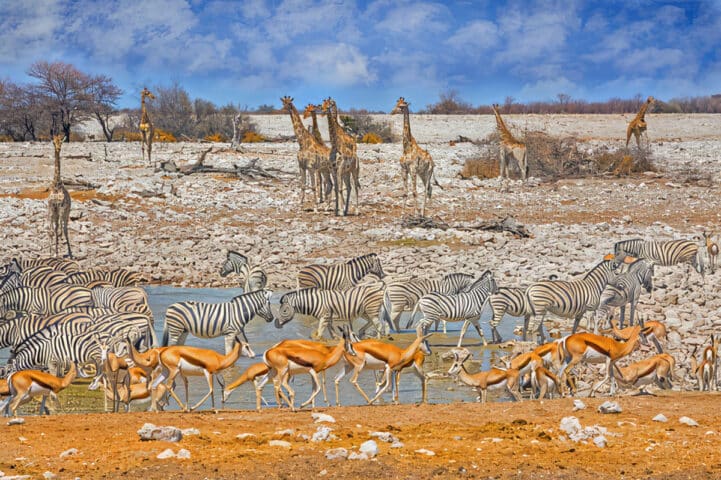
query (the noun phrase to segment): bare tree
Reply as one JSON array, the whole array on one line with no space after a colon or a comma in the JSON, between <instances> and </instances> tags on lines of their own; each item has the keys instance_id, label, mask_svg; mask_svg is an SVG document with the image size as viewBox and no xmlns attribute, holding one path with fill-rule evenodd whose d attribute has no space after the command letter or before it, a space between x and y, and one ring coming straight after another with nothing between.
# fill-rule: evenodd
<instances>
[{"instance_id":1,"label":"bare tree","mask_svg":"<svg viewBox=\"0 0 721 480\"><path fill-rule=\"evenodd\" d=\"M60 126L69 141L71 126L90 117L92 98L90 92L93 80L90 76L80 71L70 63L40 61L33 63L27 74L40 82L35 87L37 93L43 97L49 109L58 113Z\"/></svg>"},{"instance_id":2,"label":"bare tree","mask_svg":"<svg viewBox=\"0 0 721 480\"><path fill-rule=\"evenodd\" d=\"M43 107L41 99L31 85L21 85L8 81L0 81L0 131L4 134L10 136L14 141L37 140L40 131L48 127L49 117L47 109Z\"/></svg>"},{"instance_id":3,"label":"bare tree","mask_svg":"<svg viewBox=\"0 0 721 480\"><path fill-rule=\"evenodd\" d=\"M111 126L111 116L116 113L115 104L123 91L115 85L110 78L104 75L99 75L91 78L88 88L90 97L90 108L93 114L100 124L107 142L112 142L115 130L121 125L117 124Z\"/></svg>"}]
</instances>

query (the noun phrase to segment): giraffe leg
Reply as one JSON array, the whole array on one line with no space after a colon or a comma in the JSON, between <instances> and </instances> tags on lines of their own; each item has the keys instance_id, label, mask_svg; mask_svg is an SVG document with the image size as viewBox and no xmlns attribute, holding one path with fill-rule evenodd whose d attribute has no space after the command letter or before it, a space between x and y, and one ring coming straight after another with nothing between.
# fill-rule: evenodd
<instances>
[{"instance_id":1,"label":"giraffe leg","mask_svg":"<svg viewBox=\"0 0 721 480\"><path fill-rule=\"evenodd\" d=\"M73 257L70 244L68 232L69 214L69 207L68 210L65 216L62 227L63 227L63 234L66 241L67 248L68 252L68 258L73 258Z\"/></svg>"},{"instance_id":2,"label":"giraffe leg","mask_svg":"<svg viewBox=\"0 0 721 480\"><path fill-rule=\"evenodd\" d=\"M411 178L412 186L412 190L414 205L414 215L418 215L418 205L416 188L417 186L417 173L415 169L411 172L412 180Z\"/></svg>"}]
</instances>

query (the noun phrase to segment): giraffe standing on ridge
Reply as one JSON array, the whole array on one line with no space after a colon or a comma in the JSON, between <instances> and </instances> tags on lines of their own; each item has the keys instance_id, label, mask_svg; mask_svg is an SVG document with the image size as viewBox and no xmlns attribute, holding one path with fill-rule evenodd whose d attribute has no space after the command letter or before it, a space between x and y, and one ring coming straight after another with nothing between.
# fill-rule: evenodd
<instances>
[{"instance_id":1,"label":"giraffe standing on ridge","mask_svg":"<svg viewBox=\"0 0 721 480\"><path fill-rule=\"evenodd\" d=\"M645 121L645 115L651 104L655 102L655 97L649 96L640 109L635 117L628 125L627 130L626 149L628 149L628 145L632 134L635 136L638 148L641 149L640 140L641 134L647 131L647 125Z\"/></svg>"},{"instance_id":2,"label":"giraffe standing on ridge","mask_svg":"<svg viewBox=\"0 0 721 480\"><path fill-rule=\"evenodd\" d=\"M493 104L492 106L500 136L499 159L499 178L509 178L509 160L514 157L518 163L522 180L526 180L528 174L527 151L526 145L515 138L508 129L500 115L498 104Z\"/></svg>"},{"instance_id":3,"label":"giraffe standing on ridge","mask_svg":"<svg viewBox=\"0 0 721 480\"><path fill-rule=\"evenodd\" d=\"M147 146L148 160L152 165L151 155L152 151L152 144L155 130L147 111L146 102L146 98L155 99L155 96L145 87L141 93L141 117L139 127L142 136L141 145L143 160L145 159L145 150Z\"/></svg>"},{"instance_id":4,"label":"giraffe standing on ridge","mask_svg":"<svg viewBox=\"0 0 721 480\"><path fill-rule=\"evenodd\" d=\"M55 244L55 257L58 257L59 243L61 234L64 236L68 250L67 257L72 258L72 254L68 234L68 226L71 204L71 198L63 183L61 176L61 170L60 153L64 137L61 135L53 135L54 157L54 178L48 199L48 203L51 241L54 240Z\"/></svg>"},{"instance_id":5,"label":"giraffe standing on ridge","mask_svg":"<svg viewBox=\"0 0 721 480\"><path fill-rule=\"evenodd\" d=\"M299 170L301 193L300 208L303 208L307 178L307 174L310 173L310 182L314 197L314 209L317 204L317 189L321 189L321 199L323 188L320 171L324 165L329 165L330 149L321 142L317 142L313 136L306 129L297 110L293 104L293 98L289 96L285 96L281 98L284 109L289 112L295 135L300 147L297 155Z\"/></svg>"},{"instance_id":6,"label":"giraffe standing on ridge","mask_svg":"<svg viewBox=\"0 0 721 480\"><path fill-rule=\"evenodd\" d=\"M332 147L330 156L335 195L335 213L339 215L339 197L342 202L342 191L340 182L342 181L346 191L345 205L343 209L343 216L348 215L352 186L355 190L356 214L359 214L358 193L360 188L359 177L359 161L357 153L357 145L355 139L343 130L338 121L337 105L331 97L323 101L322 110L327 116Z\"/></svg>"},{"instance_id":7,"label":"giraffe standing on ridge","mask_svg":"<svg viewBox=\"0 0 721 480\"><path fill-rule=\"evenodd\" d=\"M409 103L405 101L404 97L400 97L391 113L392 114L402 113L404 118L403 131L403 153L400 159L401 169L404 185L404 194L403 211L405 211L408 195L408 177L410 174L412 181L412 188L414 200L414 213L418 213L418 206L416 189L417 181L417 175L422 180L422 204L420 212L420 216L425 216L426 201L431 199L432 187L431 181L435 180L434 173L434 163L430 154L425 150L419 147L411 133L409 115Z\"/></svg>"}]
</instances>

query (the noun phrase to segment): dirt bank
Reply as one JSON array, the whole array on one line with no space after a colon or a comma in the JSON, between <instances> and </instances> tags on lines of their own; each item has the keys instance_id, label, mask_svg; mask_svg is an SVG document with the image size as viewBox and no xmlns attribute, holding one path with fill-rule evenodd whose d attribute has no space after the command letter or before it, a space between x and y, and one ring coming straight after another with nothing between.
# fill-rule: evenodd
<instances>
[{"instance_id":1,"label":"dirt bank","mask_svg":"<svg viewBox=\"0 0 721 480\"><path fill-rule=\"evenodd\" d=\"M718 449L721 421L717 394L675 393L657 397L618 397L623 413L602 415L595 410L604 399L584 399L587 409L573 412L572 399L515 403L377 406L322 409L336 419L334 424L314 424L309 411L228 411L195 413L58 415L50 417L27 417L24 426L0 426L3 448L0 452L0 469L7 475L27 474L36 478L48 470L62 478L275 478L432 478L721 478L721 456ZM377 439L380 454L373 460L327 460L324 453L331 448L357 449L375 431L391 432L404 445L399 449ZM607 447L572 442L559 428L562 417L574 415L583 427L598 425L607 428ZM187 436L178 443L141 442L136 432L146 422L200 430L200 435ZM312 435L320 425L329 425L336 439L315 443L299 435ZM191 460L155 458L165 448L190 450ZM694 428L678 422L685 415L701 424ZM269 440L288 440L290 448L269 446ZM60 459L59 454L74 447L79 453ZM669 419L665 424L651 419L661 412ZM244 441L235 437L242 433L255 434ZM432 450L433 456L415 452L420 449ZM292 428L290 436L275 433Z\"/></svg>"}]
</instances>

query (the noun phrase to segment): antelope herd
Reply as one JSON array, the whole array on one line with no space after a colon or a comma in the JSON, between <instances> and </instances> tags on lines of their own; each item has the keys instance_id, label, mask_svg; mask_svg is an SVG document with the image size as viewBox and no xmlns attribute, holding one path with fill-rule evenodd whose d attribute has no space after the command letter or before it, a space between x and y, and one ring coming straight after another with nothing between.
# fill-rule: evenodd
<instances>
[{"instance_id":1,"label":"antelope herd","mask_svg":"<svg viewBox=\"0 0 721 480\"><path fill-rule=\"evenodd\" d=\"M701 240L645 241L638 239L622 241L580 279L539 281L526 286L498 286L492 272L484 271L475 281L471 275L452 272L438 279L386 278L379 255L369 254L333 265L309 265L299 270L296 290L281 294L278 307L272 304L263 265L252 265L248 257L231 250L219 274L238 273L245 293L222 303L180 302L167 307L162 345L155 338L152 314L140 275L123 269L82 271L76 261L59 259L13 260L0 269L0 347L11 347L12 359L5 368L0 394L7 397L0 406L12 414L32 397L41 397L41 413L47 411L45 400L70 385L77 376L94 376L90 389L103 384L104 397L114 412L135 402L150 401L150 410L163 409L172 398L183 411L197 410L209 397L215 409L214 382L224 384L223 374L242 356L255 357L243 329L257 315L280 330L299 314L317 318L316 340L286 339L264 351L261 363L252 364L238 379L223 388L223 404L242 383L254 382L257 409L261 409L263 387L272 381L277 405L295 407L295 392L289 380L294 376L308 373L313 388L310 397L299 406L313 405L321 390L327 405L326 372L339 364L334 380L336 405L340 405L339 384L345 376L365 401L372 405L391 389L393 402L399 401L401 371L408 369L421 381L421 402L426 402L428 379L423 363L431 351L429 327L440 322L463 322L457 345L440 356L453 362L446 375L477 390L479 401L486 401L490 388L502 388L518 401L527 389L530 398L558 395L575 395L578 391L576 366L592 364L605 364L603 379L589 388L591 397L608 382L610 395L615 395L618 385L642 389L653 384L663 389L672 388L677 359L663 349L667 331L663 322L645 320L632 308L629 327L613 317L614 308L635 305L641 295L653 288L653 267L688 264L704 277L713 270L717 248L708 233ZM497 327L507 313L524 317L524 335L537 333L540 345L479 373L468 370L473 353L461 344L467 327L474 324L485 345L481 324L485 310L490 316L494 344L503 342ZM713 336L697 360L697 347L685 362L701 390L716 390L717 354L721 337ZM402 312L410 312L407 328L417 321L416 339L403 349L382 339L391 329L398 332ZM574 320L570 334L549 342L544 341L543 318L549 313ZM188 333L200 338L225 337L225 353L184 345ZM187 381L192 375L206 378L208 392L191 406ZM376 391L370 396L357 381L364 370L376 372ZM631 354L650 341L657 353L629 364ZM318 340L327 332L338 339L329 345ZM176 380L184 383L184 400L175 392ZM575 333L585 315L588 331ZM367 322L355 333L353 322L359 318ZM377 338L358 339L368 333Z\"/></svg>"}]
</instances>

